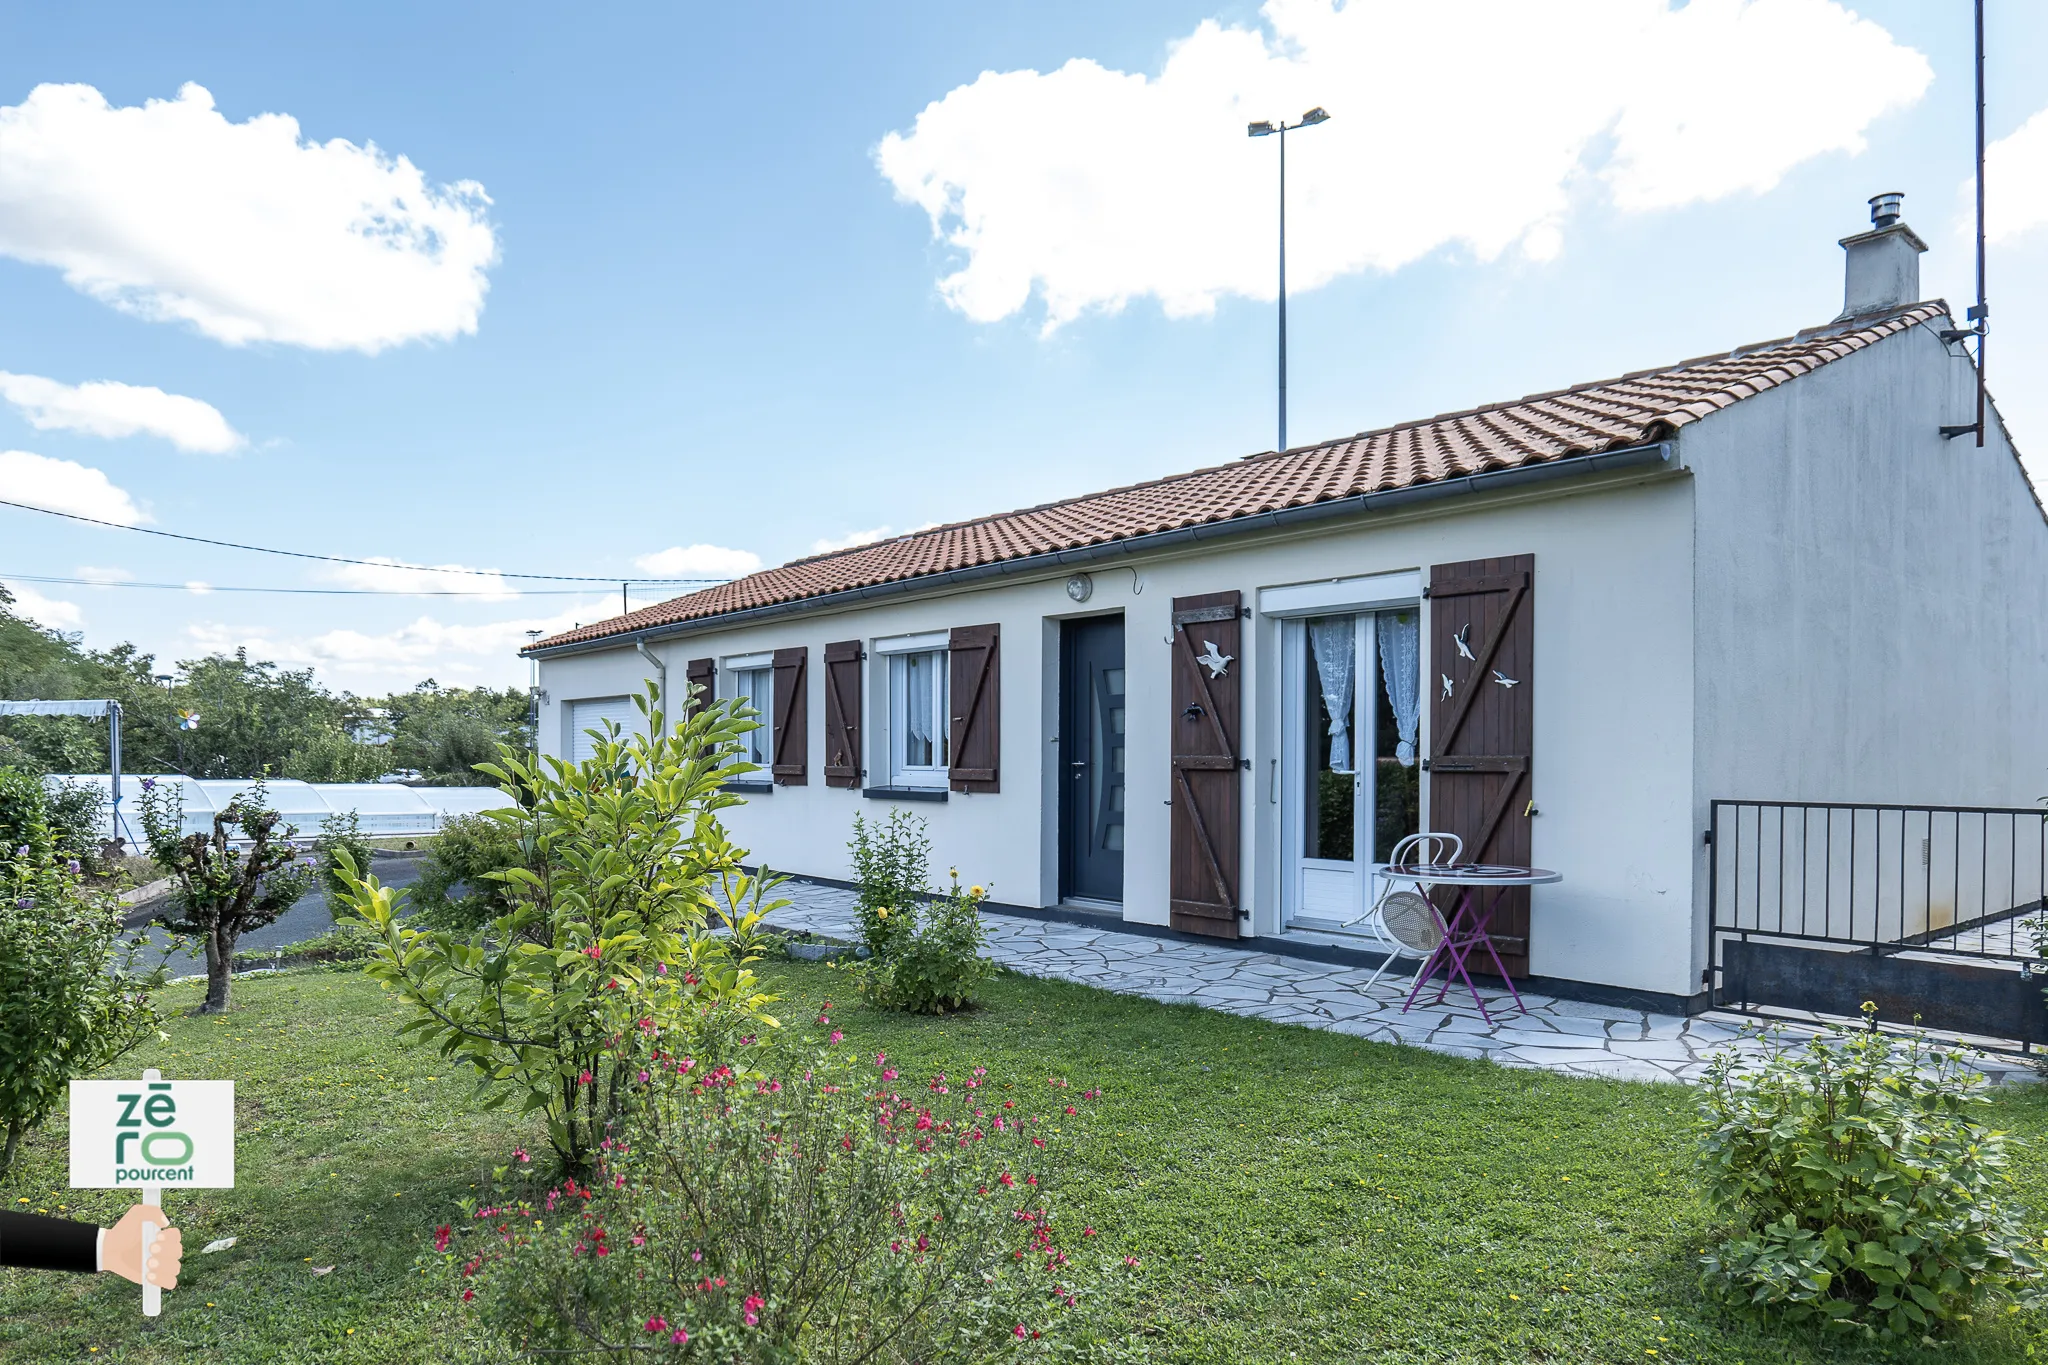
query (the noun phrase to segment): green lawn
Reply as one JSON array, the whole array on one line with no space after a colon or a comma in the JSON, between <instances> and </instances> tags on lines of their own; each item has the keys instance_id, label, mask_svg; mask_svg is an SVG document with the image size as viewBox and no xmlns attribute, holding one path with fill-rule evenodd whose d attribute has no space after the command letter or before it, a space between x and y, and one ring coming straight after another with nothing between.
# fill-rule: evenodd
<instances>
[{"instance_id":1,"label":"green lawn","mask_svg":"<svg viewBox=\"0 0 2048 1365\"><path fill-rule=\"evenodd\" d=\"M1058 1208L1099 1228L1102 1251L1142 1258L1125 1300L1097 1309L1161 1362L1706 1362L1755 1365L1918 1360L1979 1363L2048 1358L2048 1313L2000 1314L1943 1352L1893 1351L1743 1323L1702 1302L1690 1266L1708 1220L1687 1174L1690 1095L1680 1088L1564 1079L1004 975L982 1011L945 1022L880 1016L844 1003L848 983L829 968L787 965L769 973L802 1033L825 995L849 1044L887 1051L907 1074L981 1064L1014 1081L1057 1075L1106 1090L1089 1120L1081 1177L1058 1194ZM233 1251L187 1260L188 1276L155 1325L142 1324L133 1287L111 1279L0 1273L0 1357L8 1361L440 1361L473 1357L458 1306L427 1295L412 1263L431 1232L517 1140L538 1146L532 1125L471 1113L446 1062L394 1042L400 1012L371 983L344 971L242 979L235 1011L223 1019L177 1018L170 1043L121 1067L238 1081L240 1188L173 1197L188 1249L233 1234ZM110 1220L126 1199L64 1191L62 1123L37 1136L5 1200ZM2033 1087L2000 1100L2008 1127L2048 1145L2048 1095ZM2048 1162L2026 1160L2026 1196L2048 1211Z\"/></svg>"}]
</instances>

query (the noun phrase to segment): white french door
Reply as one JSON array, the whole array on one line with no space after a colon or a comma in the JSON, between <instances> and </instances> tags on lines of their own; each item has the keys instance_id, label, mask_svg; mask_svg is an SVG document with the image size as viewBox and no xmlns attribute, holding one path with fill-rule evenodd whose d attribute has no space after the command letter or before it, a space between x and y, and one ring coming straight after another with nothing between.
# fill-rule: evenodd
<instances>
[{"instance_id":1,"label":"white french door","mask_svg":"<svg viewBox=\"0 0 2048 1365\"><path fill-rule=\"evenodd\" d=\"M1282 624L1282 755L1277 776L1283 846L1283 912L1288 926L1334 931L1363 917L1377 891L1375 872L1399 837L1417 828L1416 773L1412 754L1415 696L1412 679L1400 689L1410 717L1403 728L1389 697L1388 674L1414 668L1413 608L1401 612L1359 612L1284 620ZM1386 624L1388 650L1382 650L1382 616L1396 619Z\"/></svg>"}]
</instances>

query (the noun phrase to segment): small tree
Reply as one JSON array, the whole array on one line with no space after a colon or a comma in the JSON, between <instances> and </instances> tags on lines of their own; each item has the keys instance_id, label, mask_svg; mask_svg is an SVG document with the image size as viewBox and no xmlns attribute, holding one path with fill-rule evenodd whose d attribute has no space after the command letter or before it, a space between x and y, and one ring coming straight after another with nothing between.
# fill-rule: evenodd
<instances>
[{"instance_id":1,"label":"small tree","mask_svg":"<svg viewBox=\"0 0 2048 1365\"><path fill-rule=\"evenodd\" d=\"M738 870L744 854L727 840L715 812L738 802L721 787L754 767L733 760L739 737L755 726L729 702L711 704L669 730L654 686L636 701L648 719L647 732L622 740L614 723L596 740L593 757L579 765L499 747L499 760L484 767L519 804L488 814L512 835L520 851L518 865L481 874L506 896L511 909L472 934L403 924L401 894L345 866L346 902L383 940L366 969L417 1011L406 1030L473 1068L479 1098L488 1107L514 1102L546 1114L552 1143L566 1168L583 1175L628 1103L637 1067L619 1050L620 1039L645 1033L717 1048L707 1028L749 1033L774 1024L749 962L761 913L754 883ZM714 912L728 932L709 932Z\"/></svg>"},{"instance_id":2,"label":"small tree","mask_svg":"<svg viewBox=\"0 0 2048 1365\"><path fill-rule=\"evenodd\" d=\"M929 860L931 843L926 821L899 808L873 823L856 813L849 850L856 886L856 910L865 945L874 957L887 957L893 946L908 933L914 921L916 904L929 895Z\"/></svg>"},{"instance_id":3,"label":"small tree","mask_svg":"<svg viewBox=\"0 0 2048 1365\"><path fill-rule=\"evenodd\" d=\"M303 857L290 841L297 831L266 803L264 783L260 780L214 815L212 833L183 834L182 792L176 787L144 778L141 811L152 858L178 885L162 923L173 931L201 938L207 959L208 989L199 1013L219 1013L228 1009L234 951L240 935L274 922L310 889L315 877L312 859Z\"/></svg>"},{"instance_id":4,"label":"small tree","mask_svg":"<svg viewBox=\"0 0 2048 1365\"><path fill-rule=\"evenodd\" d=\"M147 974L133 970L142 942L121 943L121 910L114 897L88 892L80 882L80 862L50 848L48 833L32 818L29 839L0 852L0 1126L4 1126L4 1147L0 1147L0 1178L10 1170L23 1134L39 1125L66 1094L69 1080L102 1069L147 1038L162 1038L151 998L164 979L163 962Z\"/></svg>"}]
</instances>

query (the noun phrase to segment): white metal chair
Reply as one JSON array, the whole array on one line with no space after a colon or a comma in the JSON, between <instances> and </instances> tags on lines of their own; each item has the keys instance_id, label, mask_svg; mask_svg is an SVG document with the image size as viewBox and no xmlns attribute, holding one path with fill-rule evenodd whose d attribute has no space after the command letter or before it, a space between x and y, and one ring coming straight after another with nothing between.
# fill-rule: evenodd
<instances>
[{"instance_id":1,"label":"white metal chair","mask_svg":"<svg viewBox=\"0 0 2048 1365\"><path fill-rule=\"evenodd\" d=\"M1444 921L1419 885L1385 882L1374 905L1357 923L1386 949L1387 956L1364 986L1368 990L1396 957L1419 957L1416 979L1445 937ZM1403 837L1392 850L1388 863L1400 866L1455 864L1462 859L1463 840L1455 834L1426 832Z\"/></svg>"}]
</instances>

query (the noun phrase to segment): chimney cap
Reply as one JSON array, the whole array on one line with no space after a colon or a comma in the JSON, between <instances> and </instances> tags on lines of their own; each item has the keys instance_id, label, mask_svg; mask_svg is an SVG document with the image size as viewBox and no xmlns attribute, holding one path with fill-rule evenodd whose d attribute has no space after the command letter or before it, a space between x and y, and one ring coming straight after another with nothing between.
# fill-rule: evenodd
<instances>
[{"instance_id":1,"label":"chimney cap","mask_svg":"<svg viewBox=\"0 0 2048 1365\"><path fill-rule=\"evenodd\" d=\"M1903 194L1899 192L1884 192L1869 198L1872 224L1878 228L1887 228L1898 222L1902 215Z\"/></svg>"}]
</instances>

